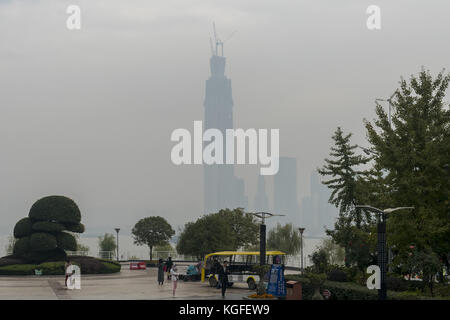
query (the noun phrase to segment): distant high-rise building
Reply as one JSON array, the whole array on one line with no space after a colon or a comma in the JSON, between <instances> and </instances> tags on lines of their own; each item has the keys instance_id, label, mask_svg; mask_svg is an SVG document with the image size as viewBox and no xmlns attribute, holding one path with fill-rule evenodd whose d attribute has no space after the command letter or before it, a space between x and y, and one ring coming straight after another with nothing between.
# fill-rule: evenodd
<instances>
[{"instance_id":1,"label":"distant high-rise building","mask_svg":"<svg viewBox=\"0 0 450 320\"><path fill-rule=\"evenodd\" d=\"M284 214L286 217L275 217L271 219L271 224L274 225L278 222L282 224L289 223L293 223L294 227L298 226L300 222L299 206L297 200L297 165L296 158L284 157L279 157L279 171L274 177L274 213L279 214Z\"/></svg>"},{"instance_id":2,"label":"distant high-rise building","mask_svg":"<svg viewBox=\"0 0 450 320\"><path fill-rule=\"evenodd\" d=\"M226 129L233 129L233 103L231 85L231 80L225 76L225 65L226 61L225 57L218 55L217 45L210 60L211 75L206 82L206 90L204 104L204 130L212 128L220 130L225 138ZM248 204L244 188L244 181L235 176L233 165L222 164L220 165L204 165L204 207L205 213L209 213L216 212L221 209L228 208L232 209L239 207L246 208ZM226 155L224 151L223 155L224 163Z\"/></svg>"},{"instance_id":3,"label":"distant high-rise building","mask_svg":"<svg viewBox=\"0 0 450 320\"><path fill-rule=\"evenodd\" d=\"M306 196L302 198L301 209L302 225L307 228L309 235L323 236L325 229L332 229L334 226L335 217L337 217L337 209L328 202L331 193L327 187L320 182L318 173L314 170L310 176L310 196Z\"/></svg>"},{"instance_id":4,"label":"distant high-rise building","mask_svg":"<svg viewBox=\"0 0 450 320\"><path fill-rule=\"evenodd\" d=\"M253 206L253 210L256 212L268 212L270 211L269 207L268 198L266 193L264 176L260 175L258 175L258 181L257 190Z\"/></svg>"}]
</instances>

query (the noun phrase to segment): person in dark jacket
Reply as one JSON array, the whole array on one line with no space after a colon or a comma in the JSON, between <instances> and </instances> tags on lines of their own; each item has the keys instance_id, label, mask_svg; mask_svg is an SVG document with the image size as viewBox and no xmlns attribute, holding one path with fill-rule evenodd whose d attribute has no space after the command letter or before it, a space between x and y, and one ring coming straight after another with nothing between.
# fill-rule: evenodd
<instances>
[{"instance_id":1,"label":"person in dark jacket","mask_svg":"<svg viewBox=\"0 0 450 320\"><path fill-rule=\"evenodd\" d=\"M158 266L158 285L163 285L164 283L164 263L162 259L159 259Z\"/></svg>"},{"instance_id":2,"label":"person in dark jacket","mask_svg":"<svg viewBox=\"0 0 450 320\"><path fill-rule=\"evenodd\" d=\"M228 276L229 272L228 267L228 262L226 261L224 261L223 266L219 264L219 271L218 269L219 277L219 281L221 285L222 291L222 297L225 298L225 295L226 289L228 285Z\"/></svg>"},{"instance_id":3,"label":"person in dark jacket","mask_svg":"<svg viewBox=\"0 0 450 320\"><path fill-rule=\"evenodd\" d=\"M167 259L165 266L166 266L167 275L167 279L169 280L171 276L170 277L170 272L172 268L173 264L172 258L170 257L168 257L168 261Z\"/></svg>"}]
</instances>

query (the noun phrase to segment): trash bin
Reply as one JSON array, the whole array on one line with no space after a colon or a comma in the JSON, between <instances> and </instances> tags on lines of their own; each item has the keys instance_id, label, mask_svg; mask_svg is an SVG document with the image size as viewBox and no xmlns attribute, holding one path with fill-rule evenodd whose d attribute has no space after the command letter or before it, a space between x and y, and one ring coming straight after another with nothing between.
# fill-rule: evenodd
<instances>
[{"instance_id":1,"label":"trash bin","mask_svg":"<svg viewBox=\"0 0 450 320\"><path fill-rule=\"evenodd\" d=\"M286 284L286 300L302 300L302 286L300 282L296 281L287 281Z\"/></svg>"}]
</instances>

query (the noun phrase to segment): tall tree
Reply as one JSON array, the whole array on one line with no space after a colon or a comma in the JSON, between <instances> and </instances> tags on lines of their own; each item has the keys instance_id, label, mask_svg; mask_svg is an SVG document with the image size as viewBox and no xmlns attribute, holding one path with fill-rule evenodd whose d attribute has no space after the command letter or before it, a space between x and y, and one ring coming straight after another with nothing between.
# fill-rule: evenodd
<instances>
[{"instance_id":1,"label":"tall tree","mask_svg":"<svg viewBox=\"0 0 450 320\"><path fill-rule=\"evenodd\" d=\"M395 212L388 220L388 242L397 249L399 262L406 262L409 245L414 245L421 251L431 248L449 266L448 255L450 251L450 188L450 116L449 105L443 102L449 84L450 76L442 71L434 79L429 71L422 69L417 76L411 76L409 80L401 79L399 88L392 99L392 127L386 113L381 106L377 106L376 111L377 117L373 123L365 120L369 141L376 153L376 167L384 172L384 183L389 186L388 193L390 201L389 206L414 206L416 210Z\"/></svg>"},{"instance_id":2,"label":"tall tree","mask_svg":"<svg viewBox=\"0 0 450 320\"><path fill-rule=\"evenodd\" d=\"M322 182L332 190L329 200L330 203L335 205L339 210L339 216L336 222L333 230L327 230L327 232L332 238L335 243L345 248L346 256L345 260L347 265L355 263L362 269L369 259L362 250L355 251L353 244L355 241L361 244L367 244L367 237L364 232L368 233L373 220L369 213L365 213L355 206L360 203L358 199L364 196L363 188L364 182L371 176L371 172L360 168L369 162L371 158L356 154L355 150L358 146L350 144L351 133L345 134L339 126L333 136L334 146L331 147L330 158L325 159L325 165L317 171L323 176L329 177L329 179ZM359 230L363 232L351 232L354 230Z\"/></svg>"},{"instance_id":3,"label":"tall tree","mask_svg":"<svg viewBox=\"0 0 450 320\"><path fill-rule=\"evenodd\" d=\"M279 250L291 255L297 254L299 252L301 244L301 239L298 229L297 231L293 226L291 222L283 226L278 223L276 227L269 230L267 240L267 248L270 250Z\"/></svg>"},{"instance_id":4,"label":"tall tree","mask_svg":"<svg viewBox=\"0 0 450 320\"><path fill-rule=\"evenodd\" d=\"M167 244L171 238L175 233L171 226L163 217L157 216L150 217L144 218L138 221L132 230L133 237L134 239L134 243L138 245L148 245L150 252L150 260L152 260L153 247Z\"/></svg>"}]
</instances>

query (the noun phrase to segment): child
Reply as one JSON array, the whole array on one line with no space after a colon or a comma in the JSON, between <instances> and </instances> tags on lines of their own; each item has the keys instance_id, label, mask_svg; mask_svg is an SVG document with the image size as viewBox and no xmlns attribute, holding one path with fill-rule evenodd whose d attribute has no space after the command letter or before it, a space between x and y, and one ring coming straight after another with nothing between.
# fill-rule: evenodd
<instances>
[{"instance_id":1,"label":"child","mask_svg":"<svg viewBox=\"0 0 450 320\"><path fill-rule=\"evenodd\" d=\"M177 289L177 284L179 273L177 271L177 265L176 267L175 263L170 271L171 278L173 286L173 297L175 297L176 287Z\"/></svg>"}]
</instances>

